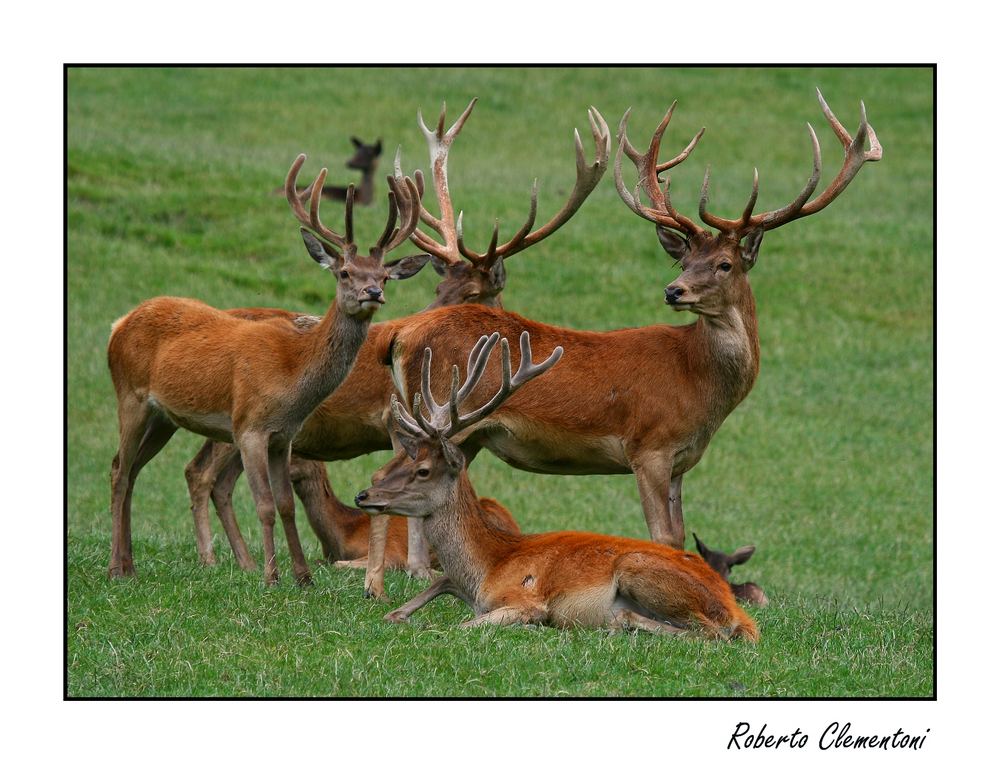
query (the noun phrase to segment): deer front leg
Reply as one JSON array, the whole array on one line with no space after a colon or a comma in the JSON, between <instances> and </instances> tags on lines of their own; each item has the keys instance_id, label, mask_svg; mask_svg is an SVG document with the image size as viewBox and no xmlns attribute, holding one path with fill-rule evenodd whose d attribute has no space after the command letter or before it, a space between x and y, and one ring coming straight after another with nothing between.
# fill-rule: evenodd
<instances>
[{"instance_id":1,"label":"deer front leg","mask_svg":"<svg viewBox=\"0 0 1000 764\"><path fill-rule=\"evenodd\" d=\"M384 563L385 549L390 519L390 515L376 515L371 518L369 536L369 547L367 565L364 586L364 596L382 601L388 601L384 588L384 577L385 567Z\"/></svg>"},{"instance_id":2,"label":"deer front leg","mask_svg":"<svg viewBox=\"0 0 1000 764\"><path fill-rule=\"evenodd\" d=\"M683 520L680 514L680 478L676 484L677 508L676 513L680 525L675 523L670 500L674 484L671 478L673 455L654 454L635 461L633 467L636 478L644 514L651 539L655 542L683 550L684 542Z\"/></svg>"},{"instance_id":3,"label":"deer front leg","mask_svg":"<svg viewBox=\"0 0 1000 764\"><path fill-rule=\"evenodd\" d=\"M429 546L423 531L424 519L416 517L407 517L408 544L407 549L407 571L411 577L428 580L432 578Z\"/></svg>"},{"instance_id":4,"label":"deer front leg","mask_svg":"<svg viewBox=\"0 0 1000 764\"><path fill-rule=\"evenodd\" d=\"M279 578L275 555L274 538L274 526L276 515L275 505L269 481L268 468L268 434L252 432L240 434L238 440L242 461L260 522L262 526L262 536L264 551L264 584L269 585L277 584Z\"/></svg>"},{"instance_id":5,"label":"deer front leg","mask_svg":"<svg viewBox=\"0 0 1000 764\"><path fill-rule=\"evenodd\" d=\"M489 624L501 626L516 624L522 624L543 623L545 613L536 607L512 606L504 606L490 611L460 624L464 628L470 628Z\"/></svg>"},{"instance_id":6,"label":"deer front leg","mask_svg":"<svg viewBox=\"0 0 1000 764\"><path fill-rule=\"evenodd\" d=\"M299 586L312 585L311 574L302 548L295 521L295 504L289 469L290 443L269 448L268 463L269 480L277 509L282 522L289 550L292 558L293 573Z\"/></svg>"},{"instance_id":7,"label":"deer front leg","mask_svg":"<svg viewBox=\"0 0 1000 764\"><path fill-rule=\"evenodd\" d=\"M395 623L405 623L411 615L434 599L444 594L450 594L464 601L472 607L473 603L463 592L459 590L447 576L441 576L419 594L385 616L384 620Z\"/></svg>"},{"instance_id":8,"label":"deer front leg","mask_svg":"<svg viewBox=\"0 0 1000 764\"><path fill-rule=\"evenodd\" d=\"M683 549L685 540L685 529L682 508L682 486L683 474L672 479L670 483L668 500L669 504L669 513L670 523L674 537L679 539L679 548Z\"/></svg>"},{"instance_id":9,"label":"deer front leg","mask_svg":"<svg viewBox=\"0 0 1000 764\"><path fill-rule=\"evenodd\" d=\"M612 615L612 619L609 626L612 631L627 630L639 630L662 634L683 635L688 634L687 630L643 616L626 608L622 608L615 611Z\"/></svg>"}]
</instances>

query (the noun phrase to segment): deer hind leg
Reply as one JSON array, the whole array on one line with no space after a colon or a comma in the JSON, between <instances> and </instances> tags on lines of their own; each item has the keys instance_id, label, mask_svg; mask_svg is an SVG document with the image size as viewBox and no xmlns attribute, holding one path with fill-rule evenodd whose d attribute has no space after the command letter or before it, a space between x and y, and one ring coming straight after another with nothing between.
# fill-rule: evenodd
<instances>
[{"instance_id":1,"label":"deer hind leg","mask_svg":"<svg viewBox=\"0 0 1000 764\"><path fill-rule=\"evenodd\" d=\"M119 403L119 417L120 445L112 463L111 478L112 547L109 565L109 577L114 578L134 575L131 536L131 502L134 483L141 468L160 451L176 430L176 426L156 411L145 401L141 401L129 395Z\"/></svg>"},{"instance_id":2,"label":"deer hind leg","mask_svg":"<svg viewBox=\"0 0 1000 764\"><path fill-rule=\"evenodd\" d=\"M207 439L202 447L191 461L185 466L185 478L188 486L192 515L195 528L196 542L200 559L203 565L216 565L216 559L213 548L211 530L209 519L209 504L212 485L215 475L210 470L215 442Z\"/></svg>"},{"instance_id":3,"label":"deer hind leg","mask_svg":"<svg viewBox=\"0 0 1000 764\"><path fill-rule=\"evenodd\" d=\"M609 625L612 630L640 630L661 634L684 635L689 631L669 623L644 616L626 606L622 606L615 609L612 615L612 619Z\"/></svg>"},{"instance_id":4,"label":"deer hind leg","mask_svg":"<svg viewBox=\"0 0 1000 764\"><path fill-rule=\"evenodd\" d=\"M535 607L525 606L504 606L492 610L460 624L464 628L470 628L485 625L492 625L503 626L517 624L539 624L544 622L545 612Z\"/></svg>"},{"instance_id":5,"label":"deer hind leg","mask_svg":"<svg viewBox=\"0 0 1000 764\"><path fill-rule=\"evenodd\" d=\"M233 505L233 495L236 483L244 469L239 449L226 443L217 443L214 450L215 458L210 468L212 476L211 498L238 565L241 569L251 571L256 569L256 563L250 553L237 522Z\"/></svg>"},{"instance_id":6,"label":"deer hind leg","mask_svg":"<svg viewBox=\"0 0 1000 764\"><path fill-rule=\"evenodd\" d=\"M293 573L298 584L304 586L313 583L301 544L295 521L295 503L289 469L290 443L270 447L268 454L268 474L273 497L281 520L292 559Z\"/></svg>"},{"instance_id":7,"label":"deer hind leg","mask_svg":"<svg viewBox=\"0 0 1000 764\"><path fill-rule=\"evenodd\" d=\"M674 484L670 477L673 463L672 456L653 455L633 464L633 470L636 477L640 498L651 539L656 542L679 549L684 549L684 530L680 507L680 478L676 480L677 490L676 513L674 512L670 501Z\"/></svg>"},{"instance_id":8,"label":"deer hind leg","mask_svg":"<svg viewBox=\"0 0 1000 764\"><path fill-rule=\"evenodd\" d=\"M384 620L395 623L402 623L407 621L412 614L439 596L449 593L467 603L471 608L475 605L461 590L459 590L446 575L438 578L429 586L416 596L385 616Z\"/></svg>"},{"instance_id":9,"label":"deer hind leg","mask_svg":"<svg viewBox=\"0 0 1000 764\"><path fill-rule=\"evenodd\" d=\"M695 575L656 555L638 552L623 555L614 562L618 588L618 597L622 598L625 608L647 618L676 627L686 626L690 629L696 629L711 637L726 639L740 634L756 640L756 625L736 604L724 583L720 580L719 592L713 592L709 582L702 581Z\"/></svg>"}]
</instances>

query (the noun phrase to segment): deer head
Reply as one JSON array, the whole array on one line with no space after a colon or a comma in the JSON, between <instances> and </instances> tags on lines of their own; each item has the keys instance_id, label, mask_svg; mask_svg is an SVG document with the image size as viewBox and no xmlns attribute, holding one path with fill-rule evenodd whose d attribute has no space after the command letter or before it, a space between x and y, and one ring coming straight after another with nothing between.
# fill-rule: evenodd
<instances>
[{"instance_id":1,"label":"deer head","mask_svg":"<svg viewBox=\"0 0 1000 764\"><path fill-rule=\"evenodd\" d=\"M421 200L420 219L440 237L441 242L418 228L410 237L415 245L435 257L434 268L444 278L437 287L436 299L430 307L468 303L475 303L501 308L501 294L506 282L505 259L546 238L572 217L596 186L606 169L610 155L610 132L601 114L591 106L588 116L595 147L595 162L587 163L579 133L575 131L576 181L564 206L546 223L533 230L537 211L537 179L532 189L528 219L507 242L499 243L499 222L495 222L490 244L484 252L477 252L466 244L463 234L463 215L460 211L456 220L448 184L447 167L449 150L475 106L477 99L473 99L453 125L445 131L446 108L443 104L435 130L428 127L418 111L418 122L429 147L432 176L440 217L435 216L422 205L423 177L418 170L414 175ZM393 165L396 179L402 181L401 159L398 151Z\"/></svg>"},{"instance_id":2,"label":"deer head","mask_svg":"<svg viewBox=\"0 0 1000 764\"><path fill-rule=\"evenodd\" d=\"M421 392L415 394L411 411L407 411L394 394L391 398L395 435L402 451L373 476L371 488L361 492L355 498L356 505L370 514L388 513L410 516L427 516L449 503L466 465L462 450L450 440L460 432L479 422L494 411L521 386L551 368L562 357L563 347L556 347L548 358L540 364L533 364L529 334L523 331L520 338L521 357L517 373L511 373L510 349L506 339L500 339L499 333L481 337L470 353L465 382L461 384L458 366L452 367L452 382L448 405L437 404L431 393L431 348L425 348L421 370L422 374ZM470 395L482 377L491 353L499 341L501 348L501 388L481 407L467 414L460 414L461 405ZM426 405L426 417L422 409Z\"/></svg>"},{"instance_id":3,"label":"deer head","mask_svg":"<svg viewBox=\"0 0 1000 764\"><path fill-rule=\"evenodd\" d=\"M373 172L377 165L378 158L382 152L382 141L380 137L374 144L366 144L356 137L352 136L349 138L355 149L355 153L346 163L346 168L359 170L363 172Z\"/></svg>"},{"instance_id":4,"label":"deer head","mask_svg":"<svg viewBox=\"0 0 1000 764\"><path fill-rule=\"evenodd\" d=\"M742 564L748 561L755 551L755 546L751 545L741 547L730 554L723 553L709 548L694 534L697 549L702 558L728 583L732 567ZM762 606L768 604L768 599L762 588L752 581L741 584L730 584L731 589L736 597L741 600Z\"/></svg>"},{"instance_id":5,"label":"deer head","mask_svg":"<svg viewBox=\"0 0 1000 764\"><path fill-rule=\"evenodd\" d=\"M665 301L676 310L688 310L711 317L717 316L749 292L747 274L756 262L764 232L822 210L846 188L865 162L881 160L882 150L874 130L868 123L863 102L859 129L853 138L841 125L817 89L820 105L827 120L845 149L844 163L838 175L818 197L809 201L818 184L821 168L821 153L817 137L811 125L807 124L813 151L813 171L801 192L791 203L780 209L754 214L758 191L758 172L754 171L752 192L741 216L736 219L724 219L708 211L710 173L706 170L699 205L699 216L715 233L703 228L674 208L670 199L670 177L661 184L659 174L679 164L691 153L704 133L704 127L680 154L665 162L658 162L660 142L676 106L673 102L654 134L644 155L632 146L627 137L628 110L623 117L618 130L619 145L615 165L615 182L619 194L628 207L639 216L656 224L659 241L667 253L681 265L682 274L665 288ZM639 180L633 193L627 190L622 179L622 153L627 154L638 170ZM653 205L647 207L640 199L640 188ZM871 147L865 150L866 138Z\"/></svg>"},{"instance_id":6,"label":"deer head","mask_svg":"<svg viewBox=\"0 0 1000 764\"><path fill-rule=\"evenodd\" d=\"M285 195L297 219L306 226L300 229L307 251L314 260L333 274L337 281L337 304L343 312L352 317L370 318L384 302L384 286L389 279L404 279L415 275L428 261L427 255L410 256L388 263L383 263L384 254L404 243L416 227L419 217L419 196L414 182L408 177L400 181L393 177L387 178L390 188L388 196L389 208L387 224L382 235L366 256L359 255L353 234L354 186L349 186L346 200L344 234L339 234L326 227L319 218L319 205L327 172L326 167L321 170L310 190L310 210L306 211L296 190L297 176L307 156L300 154L291 167L285 182ZM402 220L400 229L395 227L397 219Z\"/></svg>"}]
</instances>

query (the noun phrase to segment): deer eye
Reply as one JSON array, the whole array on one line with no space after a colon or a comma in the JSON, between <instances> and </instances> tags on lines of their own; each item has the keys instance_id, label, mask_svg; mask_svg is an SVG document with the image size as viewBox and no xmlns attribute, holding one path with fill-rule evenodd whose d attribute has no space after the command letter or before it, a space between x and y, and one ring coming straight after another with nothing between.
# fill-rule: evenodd
<instances>
[{"instance_id":1,"label":"deer eye","mask_svg":"<svg viewBox=\"0 0 1000 764\"><path fill-rule=\"evenodd\" d=\"M346 269L342 269L339 274L340 279L346 279L349 277L349 273Z\"/></svg>"},{"instance_id":2,"label":"deer eye","mask_svg":"<svg viewBox=\"0 0 1000 764\"><path fill-rule=\"evenodd\" d=\"M724 261L717 267L724 272L730 272L732 265L728 262Z\"/></svg>"},{"instance_id":3,"label":"deer eye","mask_svg":"<svg viewBox=\"0 0 1000 764\"><path fill-rule=\"evenodd\" d=\"M429 469L425 467L420 467L416 472L417 476L421 478L425 478L429 477L431 473Z\"/></svg>"}]
</instances>

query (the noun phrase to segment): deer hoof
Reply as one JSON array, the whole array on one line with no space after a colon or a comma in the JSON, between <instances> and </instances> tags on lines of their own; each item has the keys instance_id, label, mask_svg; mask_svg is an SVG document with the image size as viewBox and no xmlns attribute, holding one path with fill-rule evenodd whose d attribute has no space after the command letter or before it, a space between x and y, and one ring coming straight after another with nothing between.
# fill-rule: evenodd
<instances>
[{"instance_id":1,"label":"deer hoof","mask_svg":"<svg viewBox=\"0 0 1000 764\"><path fill-rule=\"evenodd\" d=\"M400 611L392 611L383 618L387 622L399 624L406 623L408 622L408 616Z\"/></svg>"}]
</instances>

